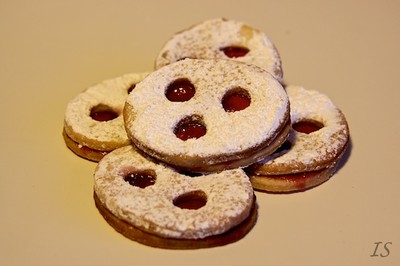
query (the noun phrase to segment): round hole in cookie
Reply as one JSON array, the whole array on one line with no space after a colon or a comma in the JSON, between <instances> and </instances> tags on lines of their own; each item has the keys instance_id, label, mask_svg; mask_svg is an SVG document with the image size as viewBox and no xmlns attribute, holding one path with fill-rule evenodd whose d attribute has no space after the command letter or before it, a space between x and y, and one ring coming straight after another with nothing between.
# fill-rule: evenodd
<instances>
[{"instance_id":1,"label":"round hole in cookie","mask_svg":"<svg viewBox=\"0 0 400 266\"><path fill-rule=\"evenodd\" d=\"M143 188L147 187L148 186L154 185L156 181L156 174L154 170L141 170L139 171L132 171L124 175L123 179L131 185L136 187Z\"/></svg>"},{"instance_id":2,"label":"round hole in cookie","mask_svg":"<svg viewBox=\"0 0 400 266\"><path fill-rule=\"evenodd\" d=\"M136 83L131 84L128 88L127 91L128 95L129 94L135 89L136 85Z\"/></svg>"},{"instance_id":3,"label":"round hole in cookie","mask_svg":"<svg viewBox=\"0 0 400 266\"><path fill-rule=\"evenodd\" d=\"M207 201L207 196L205 192L201 190L194 190L196 191L187 192L183 194L180 195L173 200L173 204L177 207L181 208L182 209L190 209L195 210L199 209L205 205L206 205Z\"/></svg>"},{"instance_id":4,"label":"round hole in cookie","mask_svg":"<svg viewBox=\"0 0 400 266\"><path fill-rule=\"evenodd\" d=\"M324 127L324 125L320 122L313 120L301 120L297 122L295 122L292 126L292 127L295 131L307 134L317 131Z\"/></svg>"},{"instance_id":5,"label":"round hole in cookie","mask_svg":"<svg viewBox=\"0 0 400 266\"><path fill-rule=\"evenodd\" d=\"M240 111L245 109L249 106L251 102L251 98L250 95L247 90L246 90L242 88L238 87L236 88L230 89L230 90L226 92L222 99L222 105L225 111L230 112Z\"/></svg>"},{"instance_id":6,"label":"round hole in cookie","mask_svg":"<svg viewBox=\"0 0 400 266\"><path fill-rule=\"evenodd\" d=\"M90 111L90 117L95 120L101 122L113 120L119 116L119 113L118 113L110 107L106 105L102 104L101 104L94 106Z\"/></svg>"},{"instance_id":7,"label":"round hole in cookie","mask_svg":"<svg viewBox=\"0 0 400 266\"><path fill-rule=\"evenodd\" d=\"M169 84L165 92L165 97L166 95L167 99L173 102L182 102L189 101L195 94L195 89L194 85L187 79L185 78L181 78L176 80Z\"/></svg>"},{"instance_id":8,"label":"round hole in cookie","mask_svg":"<svg viewBox=\"0 0 400 266\"><path fill-rule=\"evenodd\" d=\"M184 118L180 121L179 121L175 127L174 132L177 138L181 139L181 140L185 141L192 138L197 139L205 135L207 130L205 126L201 117L197 115L192 115Z\"/></svg>"},{"instance_id":9,"label":"round hole in cookie","mask_svg":"<svg viewBox=\"0 0 400 266\"><path fill-rule=\"evenodd\" d=\"M224 52L225 55L230 58L236 58L245 56L250 50L248 48L240 46L228 46L220 48L220 51Z\"/></svg>"}]
</instances>

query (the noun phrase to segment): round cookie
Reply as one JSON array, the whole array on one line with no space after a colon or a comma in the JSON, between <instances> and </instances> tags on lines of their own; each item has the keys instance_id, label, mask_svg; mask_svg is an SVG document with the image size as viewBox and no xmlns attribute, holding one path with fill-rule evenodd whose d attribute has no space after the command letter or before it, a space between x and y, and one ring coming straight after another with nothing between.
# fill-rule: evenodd
<instances>
[{"instance_id":1,"label":"round cookie","mask_svg":"<svg viewBox=\"0 0 400 266\"><path fill-rule=\"evenodd\" d=\"M153 157L178 168L196 172L205 172L218 171L246 166L271 154L283 143L287 136L290 128L289 101L286 93L281 84L266 71L256 66L230 60L214 59L210 60L190 59L185 59L166 66L148 75L135 89L128 97L124 110L124 117L126 130L133 143L141 150Z\"/></svg>"},{"instance_id":2,"label":"round cookie","mask_svg":"<svg viewBox=\"0 0 400 266\"><path fill-rule=\"evenodd\" d=\"M122 113L128 93L149 73L131 73L115 78L106 80L88 88L69 102L65 111L63 136L66 144L73 152L82 157L94 161L98 161L107 153L117 148L130 144L130 140L127 136L123 123Z\"/></svg>"},{"instance_id":3,"label":"round cookie","mask_svg":"<svg viewBox=\"0 0 400 266\"><path fill-rule=\"evenodd\" d=\"M265 33L246 24L240 21L230 20L222 18L218 18L205 21L177 33L168 40L162 48L157 57L155 63L156 69L169 64L186 58L199 59L213 59L215 58L235 60L257 65L269 72L278 80L282 81L283 75L280 57L277 50L271 40Z\"/></svg>"},{"instance_id":4,"label":"round cookie","mask_svg":"<svg viewBox=\"0 0 400 266\"><path fill-rule=\"evenodd\" d=\"M97 207L108 223L125 236L136 241L150 246L173 249L189 249L210 247L223 245L237 241L247 234L256 221L257 213L255 198L252 186L247 176L242 169L235 169L207 175L189 176L179 172L174 169L155 162L145 157L136 151L133 146L129 145L115 150L107 155L99 162L94 175L94 196Z\"/></svg>"},{"instance_id":5,"label":"round cookie","mask_svg":"<svg viewBox=\"0 0 400 266\"><path fill-rule=\"evenodd\" d=\"M261 161L252 165L246 170L255 189L270 192L291 192L302 191L320 184L326 181L333 175L337 168L339 161L343 155L349 143L349 130L347 122L343 114L326 95L314 90L308 90L302 87L293 85L286 87L291 105L291 115L292 129L287 140L277 152Z\"/></svg>"}]
</instances>

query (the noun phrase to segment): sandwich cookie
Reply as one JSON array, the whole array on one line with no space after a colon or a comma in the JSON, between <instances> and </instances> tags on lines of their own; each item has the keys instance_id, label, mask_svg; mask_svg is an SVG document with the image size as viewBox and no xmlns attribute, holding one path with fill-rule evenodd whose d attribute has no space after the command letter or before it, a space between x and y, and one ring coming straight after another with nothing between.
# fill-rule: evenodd
<instances>
[{"instance_id":1,"label":"sandwich cookie","mask_svg":"<svg viewBox=\"0 0 400 266\"><path fill-rule=\"evenodd\" d=\"M271 40L265 33L240 21L231 20L222 18L207 20L175 34L165 43L156 59L155 64L156 69L185 58L200 59L212 59L216 58L234 60L240 61L259 66L272 74L277 80L282 81L283 76L281 60L278 52Z\"/></svg>"},{"instance_id":2,"label":"sandwich cookie","mask_svg":"<svg viewBox=\"0 0 400 266\"><path fill-rule=\"evenodd\" d=\"M97 208L109 224L119 232L128 238L146 245L160 248L177 249L191 249L204 248L224 245L237 241L243 237L250 231L257 219L256 201L251 183L242 169L234 169L206 175L187 175L167 166L148 159L139 153L130 145L115 150L107 155L99 162L94 175L94 197Z\"/></svg>"},{"instance_id":3,"label":"sandwich cookie","mask_svg":"<svg viewBox=\"0 0 400 266\"><path fill-rule=\"evenodd\" d=\"M129 93L148 73L131 73L112 79L106 80L88 88L69 102L65 111L63 136L66 144L75 154L92 161L98 161L107 153L117 148L130 144L130 140L127 136L123 123L122 113L126 99Z\"/></svg>"},{"instance_id":4,"label":"sandwich cookie","mask_svg":"<svg viewBox=\"0 0 400 266\"><path fill-rule=\"evenodd\" d=\"M344 115L326 95L314 90L308 90L302 87L293 85L286 88L291 104L291 115L292 129L286 142L272 155L248 167L247 172L255 189L270 192L291 192L302 191L320 184L328 180L335 172L339 163L349 144L349 128Z\"/></svg>"},{"instance_id":5,"label":"sandwich cookie","mask_svg":"<svg viewBox=\"0 0 400 266\"><path fill-rule=\"evenodd\" d=\"M209 60L191 59L185 59L166 66L153 72L137 85L134 91L128 96L124 110L124 117L126 130L133 143L143 152L177 168L195 172L211 172L247 166L273 153L286 140L290 127L289 103L287 94L281 84L266 71L256 66L231 60L213 59Z\"/></svg>"}]
</instances>

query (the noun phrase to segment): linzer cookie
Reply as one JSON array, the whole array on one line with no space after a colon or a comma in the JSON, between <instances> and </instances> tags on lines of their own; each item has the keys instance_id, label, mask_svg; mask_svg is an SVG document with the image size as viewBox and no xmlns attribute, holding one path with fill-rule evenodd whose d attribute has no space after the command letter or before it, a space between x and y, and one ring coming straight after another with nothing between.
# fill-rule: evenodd
<instances>
[{"instance_id":1,"label":"linzer cookie","mask_svg":"<svg viewBox=\"0 0 400 266\"><path fill-rule=\"evenodd\" d=\"M271 154L284 142L288 134L290 126L289 103L287 95L281 84L266 71L256 66L230 60L214 59L210 60L190 59L185 59L166 66L151 73L137 85L134 91L128 96L124 110L124 117L126 130L133 143L142 151L159 160L169 164L177 168L195 172L207 172L218 171L246 166Z\"/></svg>"},{"instance_id":2,"label":"linzer cookie","mask_svg":"<svg viewBox=\"0 0 400 266\"><path fill-rule=\"evenodd\" d=\"M98 161L107 153L117 148L130 144L130 140L127 136L123 123L122 113L126 98L135 85L145 77L148 73L133 73L104 81L88 88L68 103L65 113L63 136L67 145L73 152L82 157L94 161Z\"/></svg>"},{"instance_id":3,"label":"linzer cookie","mask_svg":"<svg viewBox=\"0 0 400 266\"><path fill-rule=\"evenodd\" d=\"M288 86L286 88L291 104L291 113L292 129L287 140L281 148L277 152L261 161L254 164L247 169L248 174L255 189L263 191L276 192L290 192L301 191L318 185L326 181L333 175L337 168L339 161L345 152L349 142L349 130L347 122L343 114L326 95L314 90L308 90L299 86Z\"/></svg>"},{"instance_id":4,"label":"linzer cookie","mask_svg":"<svg viewBox=\"0 0 400 266\"><path fill-rule=\"evenodd\" d=\"M174 169L152 161L136 152L132 146L127 146L115 150L107 155L99 162L94 175L94 195L96 206L109 224L126 237L138 242L155 247L174 249L190 249L220 246L237 241L247 234L254 224L257 218L256 202L251 184L247 176L242 169L235 169L207 175L195 176L187 176Z\"/></svg>"},{"instance_id":5,"label":"linzer cookie","mask_svg":"<svg viewBox=\"0 0 400 266\"><path fill-rule=\"evenodd\" d=\"M276 48L268 36L263 32L240 21L218 18L204 21L187 29L181 31L173 36L165 43L156 59L155 65L156 69L169 64L186 58L199 59L212 59L216 58L234 60L240 61L259 66L272 74L277 80L282 81L283 72L280 57Z\"/></svg>"}]
</instances>

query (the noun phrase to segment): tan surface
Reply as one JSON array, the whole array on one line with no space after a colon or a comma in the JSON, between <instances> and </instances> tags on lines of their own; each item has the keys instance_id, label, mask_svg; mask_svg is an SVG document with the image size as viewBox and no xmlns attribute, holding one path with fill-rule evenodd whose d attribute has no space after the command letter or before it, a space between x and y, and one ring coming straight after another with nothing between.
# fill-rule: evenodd
<instances>
[{"instance_id":1,"label":"tan surface","mask_svg":"<svg viewBox=\"0 0 400 266\"><path fill-rule=\"evenodd\" d=\"M400 2L396 1L287 1L149 1L13 1L5 0L0 3L0 38L1 122L0 233L0 265L193 265L400 265L400 234L398 152L400 147L398 110L400 55ZM140 72L152 69L155 56L167 38L177 30L206 19L220 16L242 20L267 32L276 45L282 57L285 81L328 94L347 116L352 136L352 150L347 162L330 181L308 192L290 195L257 194L260 216L253 230L242 241L223 247L192 251L173 251L150 248L131 241L118 234L103 219L93 203L92 178L95 163L83 160L67 149L61 136L64 110L68 101L89 85L129 72ZM375 252L386 257L371 257L375 251L376 242L384 242Z\"/></svg>"}]
</instances>

